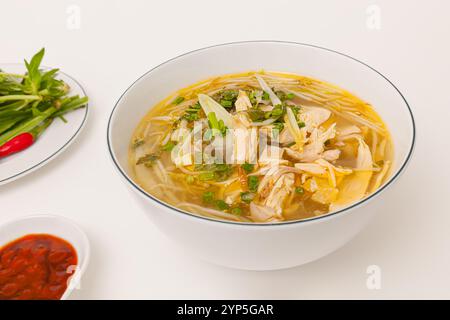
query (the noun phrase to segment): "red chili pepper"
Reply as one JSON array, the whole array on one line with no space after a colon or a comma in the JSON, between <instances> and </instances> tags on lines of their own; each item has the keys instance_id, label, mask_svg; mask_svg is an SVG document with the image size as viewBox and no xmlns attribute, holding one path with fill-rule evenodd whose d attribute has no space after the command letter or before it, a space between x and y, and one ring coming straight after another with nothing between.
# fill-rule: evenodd
<instances>
[{"instance_id":1,"label":"red chili pepper","mask_svg":"<svg viewBox=\"0 0 450 320\"><path fill-rule=\"evenodd\" d=\"M27 148L33 144L35 139L34 140L34 136L30 133L27 132L25 133L20 134L8 141L0 147L0 158L8 156L12 154L23 150Z\"/></svg>"},{"instance_id":2,"label":"red chili pepper","mask_svg":"<svg viewBox=\"0 0 450 320\"><path fill-rule=\"evenodd\" d=\"M14 153L19 152L31 146L48 126L52 123L53 119L47 119L40 125L29 132L25 132L18 135L13 138L5 143L0 147L0 158L8 156Z\"/></svg>"}]
</instances>

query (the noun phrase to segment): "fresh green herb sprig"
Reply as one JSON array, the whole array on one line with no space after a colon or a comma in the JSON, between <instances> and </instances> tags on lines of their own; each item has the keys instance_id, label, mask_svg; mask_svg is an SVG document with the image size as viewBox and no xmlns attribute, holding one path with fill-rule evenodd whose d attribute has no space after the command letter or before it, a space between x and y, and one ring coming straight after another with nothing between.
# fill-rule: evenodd
<instances>
[{"instance_id":1,"label":"fresh green herb sprig","mask_svg":"<svg viewBox=\"0 0 450 320\"><path fill-rule=\"evenodd\" d=\"M58 69L42 70L40 66L46 50L42 49L35 54L29 62L25 59L25 65L28 73L22 74L12 74L0 70L0 145L2 145L19 134L31 131L48 119L59 118L65 122L64 115L69 112L86 106L88 99L87 97L79 97L78 95L68 96L70 88L64 81L57 79Z\"/></svg>"}]
</instances>

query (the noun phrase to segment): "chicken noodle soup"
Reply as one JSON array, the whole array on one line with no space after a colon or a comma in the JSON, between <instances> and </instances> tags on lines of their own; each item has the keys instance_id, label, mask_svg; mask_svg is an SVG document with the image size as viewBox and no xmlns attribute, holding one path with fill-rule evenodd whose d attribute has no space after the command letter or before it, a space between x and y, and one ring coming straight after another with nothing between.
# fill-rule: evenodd
<instances>
[{"instance_id":1,"label":"chicken noodle soup","mask_svg":"<svg viewBox=\"0 0 450 320\"><path fill-rule=\"evenodd\" d=\"M171 205L186 211L212 218L246 222L277 222L309 218L335 211L359 200L378 189L389 176L393 157L393 147L389 132L382 120L370 105L339 87L314 79L298 75L273 72L248 72L211 78L182 89L154 106L136 128L130 144L129 159L135 181L150 194Z\"/></svg>"}]
</instances>

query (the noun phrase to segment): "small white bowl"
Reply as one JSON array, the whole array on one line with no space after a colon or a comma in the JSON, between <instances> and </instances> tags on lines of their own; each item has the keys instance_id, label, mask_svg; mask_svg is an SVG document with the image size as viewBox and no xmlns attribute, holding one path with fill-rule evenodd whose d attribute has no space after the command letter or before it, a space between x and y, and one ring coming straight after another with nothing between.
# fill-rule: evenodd
<instances>
[{"instance_id":1,"label":"small white bowl","mask_svg":"<svg viewBox=\"0 0 450 320\"><path fill-rule=\"evenodd\" d=\"M70 243L74 248L77 254L78 262L77 267L71 278L67 289L61 298L61 300L67 299L73 290L78 284L88 264L90 255L90 247L88 239L85 233L70 219L53 215L33 215L16 219L0 225L0 248L17 239L30 234L49 234L63 239Z\"/></svg>"},{"instance_id":2,"label":"small white bowl","mask_svg":"<svg viewBox=\"0 0 450 320\"><path fill-rule=\"evenodd\" d=\"M131 188L147 214L162 231L192 252L211 262L235 268L254 270L266 270L292 267L318 259L336 250L356 235L376 212L383 210L383 204L378 197L403 171L412 154L415 138L414 120L408 104L398 89L383 75L369 66L349 56L327 49L305 44L271 41L252 41L219 45L194 51L170 60L150 70L132 84L119 99L112 112L108 125L107 140L113 162L123 178ZM197 81L219 75L260 69L293 73L309 76L335 84L371 103L387 124L393 137L395 156L392 175L375 193L339 211L310 219L269 224L249 224L214 220L192 214L171 206L154 197L138 186L131 177L127 157L130 140L135 127L152 106L170 94Z\"/></svg>"}]
</instances>

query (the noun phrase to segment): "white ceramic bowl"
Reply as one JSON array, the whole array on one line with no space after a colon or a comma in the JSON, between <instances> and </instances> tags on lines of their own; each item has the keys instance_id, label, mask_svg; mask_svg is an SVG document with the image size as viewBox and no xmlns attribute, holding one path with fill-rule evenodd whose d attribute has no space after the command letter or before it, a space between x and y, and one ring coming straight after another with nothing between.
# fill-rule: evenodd
<instances>
[{"instance_id":1,"label":"white ceramic bowl","mask_svg":"<svg viewBox=\"0 0 450 320\"><path fill-rule=\"evenodd\" d=\"M390 81L371 67L349 56L331 50L304 44L269 41L255 41L225 44L193 51L168 61L147 72L130 86L120 98L113 110L109 121L107 137L110 152L114 163L121 175L133 191L146 213L161 230L193 253L210 262L235 268L254 270L266 270L286 268L303 264L325 256L345 244L363 228L376 211L383 207L379 197L404 169L411 156L415 138L415 126L411 111L404 97ZM129 174L127 154L132 132L140 120L152 106L176 90L203 79L218 75L261 69L294 73L325 80L346 89L372 104L385 121L392 133L395 150L395 162L392 176L377 192L345 209L312 219L273 224L252 224L218 221L194 215L168 205L150 195L133 182Z\"/></svg>"},{"instance_id":2,"label":"white ceramic bowl","mask_svg":"<svg viewBox=\"0 0 450 320\"><path fill-rule=\"evenodd\" d=\"M73 222L69 219L63 217L52 215L33 215L13 220L9 222L0 225L0 247L1 247L19 238L29 234L48 234L56 236L69 242L74 248L78 257L78 264L71 277L70 282L61 300L65 300L78 285L83 274L88 264L90 255L90 247L88 239L84 232Z\"/></svg>"}]
</instances>

